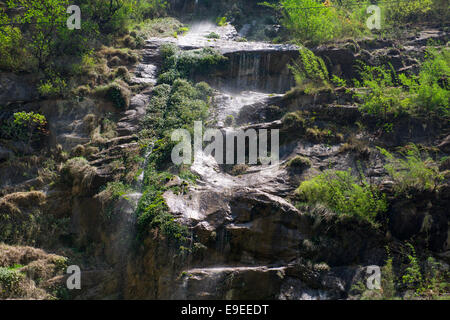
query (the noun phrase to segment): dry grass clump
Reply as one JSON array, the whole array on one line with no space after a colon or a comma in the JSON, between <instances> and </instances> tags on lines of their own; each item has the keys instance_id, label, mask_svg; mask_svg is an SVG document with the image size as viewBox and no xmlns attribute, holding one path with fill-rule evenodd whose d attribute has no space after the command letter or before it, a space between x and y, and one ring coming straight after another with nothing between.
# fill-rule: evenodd
<instances>
[{"instance_id":1,"label":"dry grass clump","mask_svg":"<svg viewBox=\"0 0 450 320\"><path fill-rule=\"evenodd\" d=\"M317 143L340 143L344 140L344 136L340 133L336 133L334 130L328 129L321 129L317 127L312 127L314 128L307 128L305 134L306 138L311 141Z\"/></svg>"},{"instance_id":2,"label":"dry grass clump","mask_svg":"<svg viewBox=\"0 0 450 320\"><path fill-rule=\"evenodd\" d=\"M104 58L108 60L108 66L117 66L122 65L124 66L137 63L139 61L139 57L134 51L127 49L120 49L108 47L103 46L99 51L98 54L99 57Z\"/></svg>"},{"instance_id":3,"label":"dry grass clump","mask_svg":"<svg viewBox=\"0 0 450 320\"><path fill-rule=\"evenodd\" d=\"M18 264L25 265L33 261L43 259L47 257L48 255L44 250L28 246L12 246L4 244L5 243L0 243L0 267L7 267L12 266Z\"/></svg>"},{"instance_id":4,"label":"dry grass clump","mask_svg":"<svg viewBox=\"0 0 450 320\"><path fill-rule=\"evenodd\" d=\"M105 99L109 101L118 109L125 110L129 107L131 98L131 92L127 83L120 79L116 79L115 81L107 85L97 87L94 91L95 96Z\"/></svg>"},{"instance_id":5,"label":"dry grass clump","mask_svg":"<svg viewBox=\"0 0 450 320\"><path fill-rule=\"evenodd\" d=\"M176 19L171 17L166 17L162 18L158 18L146 21L135 27L136 31L137 37L141 37L145 39L151 37L171 37L183 27L182 23Z\"/></svg>"},{"instance_id":6,"label":"dry grass clump","mask_svg":"<svg viewBox=\"0 0 450 320\"><path fill-rule=\"evenodd\" d=\"M0 199L0 241L4 241L10 243L29 243L35 240L40 231L40 226L38 220L42 213L46 198L45 194L39 191L33 191L31 192L20 192L9 194L1 198Z\"/></svg>"},{"instance_id":7,"label":"dry grass clump","mask_svg":"<svg viewBox=\"0 0 450 320\"><path fill-rule=\"evenodd\" d=\"M115 72L115 76L116 78L120 78L127 82L130 81L131 77L131 76L127 68L123 66L119 66Z\"/></svg>"},{"instance_id":8,"label":"dry grass clump","mask_svg":"<svg viewBox=\"0 0 450 320\"><path fill-rule=\"evenodd\" d=\"M351 136L346 143L345 143L339 148L339 152L343 153L347 152L351 152L356 154L358 157L366 159L369 157L371 152L370 149L365 142L361 140L356 138L355 136Z\"/></svg>"},{"instance_id":9,"label":"dry grass clump","mask_svg":"<svg viewBox=\"0 0 450 320\"><path fill-rule=\"evenodd\" d=\"M91 138L92 144L97 145L101 145L105 144L109 140L114 138L117 137L117 126L116 122L110 120L105 118L92 132L91 134Z\"/></svg>"},{"instance_id":10,"label":"dry grass clump","mask_svg":"<svg viewBox=\"0 0 450 320\"><path fill-rule=\"evenodd\" d=\"M84 97L88 96L90 94L91 90L89 86L85 85L82 85L72 90L72 93L77 96ZM97 77L94 81L94 84L97 80Z\"/></svg>"},{"instance_id":11,"label":"dry grass clump","mask_svg":"<svg viewBox=\"0 0 450 320\"><path fill-rule=\"evenodd\" d=\"M78 158L73 158L67 161L61 171L61 180L72 187L72 195L80 195L85 191L90 190L91 183L96 174L96 169L88 164L90 163L84 158L82 157L76 157Z\"/></svg>"}]
</instances>

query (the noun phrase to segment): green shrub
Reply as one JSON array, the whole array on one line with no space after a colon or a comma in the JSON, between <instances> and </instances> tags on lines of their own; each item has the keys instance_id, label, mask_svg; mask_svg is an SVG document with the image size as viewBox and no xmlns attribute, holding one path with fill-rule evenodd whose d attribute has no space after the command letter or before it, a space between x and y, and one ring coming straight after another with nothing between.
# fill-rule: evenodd
<instances>
[{"instance_id":1,"label":"green shrub","mask_svg":"<svg viewBox=\"0 0 450 320\"><path fill-rule=\"evenodd\" d=\"M183 51L179 51L176 46L170 44L161 46L160 50L163 60L163 65L162 72L159 78L159 83L166 83L170 84L177 78L189 78L196 74L208 74L212 69L212 68L221 64L228 59L217 51L211 48L207 48Z\"/></svg>"},{"instance_id":2,"label":"green shrub","mask_svg":"<svg viewBox=\"0 0 450 320\"><path fill-rule=\"evenodd\" d=\"M287 130L304 131L305 125L306 125L306 121L299 112L290 112L292 113L287 113L282 119L282 121L283 129Z\"/></svg>"},{"instance_id":3,"label":"green shrub","mask_svg":"<svg viewBox=\"0 0 450 320\"><path fill-rule=\"evenodd\" d=\"M361 67L360 74L362 81L362 85L368 89L368 92L360 93L356 95L364 101L360 108L363 112L383 118L387 121L388 115L393 113L397 115L408 110L410 106L410 100L408 97L400 87L394 87L395 83L395 79L392 71L382 67L362 65Z\"/></svg>"},{"instance_id":4,"label":"green shrub","mask_svg":"<svg viewBox=\"0 0 450 320\"><path fill-rule=\"evenodd\" d=\"M115 75L116 78L120 78L124 80L125 81L129 81L131 77L129 72L127 68L123 66L121 66L117 68Z\"/></svg>"},{"instance_id":5,"label":"green shrub","mask_svg":"<svg viewBox=\"0 0 450 320\"><path fill-rule=\"evenodd\" d=\"M397 158L386 150L382 148L378 148L386 158L387 162L385 168L394 181L395 183L395 190L398 192L406 192L411 189L418 190L434 190L443 178L439 171L438 165L427 155L422 155L417 146L412 144L408 146L406 151L401 154L405 159ZM425 161L421 159L425 157Z\"/></svg>"},{"instance_id":6,"label":"green shrub","mask_svg":"<svg viewBox=\"0 0 450 320\"><path fill-rule=\"evenodd\" d=\"M128 87L128 86L123 80L118 79L113 82L105 86L97 87L95 90L95 94L100 97L104 98L112 102L115 107L119 109L127 109L129 105L131 97L131 92Z\"/></svg>"},{"instance_id":7,"label":"green shrub","mask_svg":"<svg viewBox=\"0 0 450 320\"><path fill-rule=\"evenodd\" d=\"M220 35L214 32L212 32L206 36L206 38L211 39L220 39Z\"/></svg>"},{"instance_id":8,"label":"green shrub","mask_svg":"<svg viewBox=\"0 0 450 320\"><path fill-rule=\"evenodd\" d=\"M231 126L235 123L235 121L234 116L232 115L228 115L226 118L224 123L226 124L224 125Z\"/></svg>"},{"instance_id":9,"label":"green shrub","mask_svg":"<svg viewBox=\"0 0 450 320\"><path fill-rule=\"evenodd\" d=\"M41 81L40 85L38 87L38 92L39 92L41 96L48 98L62 96L64 95L67 87L67 84L65 80L60 78L61 77L55 77L52 79L50 79L46 81Z\"/></svg>"},{"instance_id":10,"label":"green shrub","mask_svg":"<svg viewBox=\"0 0 450 320\"><path fill-rule=\"evenodd\" d=\"M409 263L405 270L405 272L403 276L402 277L402 283L405 284L408 289L416 289L421 287L422 281L422 275L421 270L418 259L416 255L414 247L410 244L408 244L409 247L412 253L408 255Z\"/></svg>"},{"instance_id":11,"label":"green shrub","mask_svg":"<svg viewBox=\"0 0 450 320\"><path fill-rule=\"evenodd\" d=\"M205 83L201 83L194 86L188 81L180 79L176 79L171 86L165 84L157 86L149 105L147 114L143 120L143 123L146 128L155 132L155 136L159 139L167 135L172 129L179 128L186 128L190 130L193 126L194 121L206 120L208 116L208 111L209 107L208 100L213 90Z\"/></svg>"},{"instance_id":12,"label":"green shrub","mask_svg":"<svg viewBox=\"0 0 450 320\"><path fill-rule=\"evenodd\" d=\"M38 113L32 112L24 112L20 112L14 113L13 119L1 128L9 138L21 140L30 144L31 143L39 140L48 135L48 128L47 121L45 116Z\"/></svg>"},{"instance_id":13,"label":"green shrub","mask_svg":"<svg viewBox=\"0 0 450 320\"><path fill-rule=\"evenodd\" d=\"M385 7L385 12L386 16L385 21L392 22L388 24L394 24L403 23L409 23L419 21L421 17L425 16L425 12L426 13L431 10L431 6L434 0L414 0L410 1L402 1L394 5L387 4L382 7Z\"/></svg>"},{"instance_id":14,"label":"green shrub","mask_svg":"<svg viewBox=\"0 0 450 320\"><path fill-rule=\"evenodd\" d=\"M189 28L187 27L180 27L177 32L178 34L182 35L188 32L189 30Z\"/></svg>"},{"instance_id":15,"label":"green shrub","mask_svg":"<svg viewBox=\"0 0 450 320\"><path fill-rule=\"evenodd\" d=\"M172 85L175 80L181 77L181 74L177 71L178 70L172 69L168 71L163 73L158 76L158 83Z\"/></svg>"},{"instance_id":16,"label":"green shrub","mask_svg":"<svg viewBox=\"0 0 450 320\"><path fill-rule=\"evenodd\" d=\"M329 87L329 76L328 71L325 64L321 58L316 56L312 51L306 48L304 48L299 51L300 55L298 61L292 63L289 67L294 75L296 82L297 86L305 90L305 92L311 91L318 88Z\"/></svg>"},{"instance_id":17,"label":"green shrub","mask_svg":"<svg viewBox=\"0 0 450 320\"><path fill-rule=\"evenodd\" d=\"M360 108L364 112L386 119L386 120L393 114L394 116L403 113L408 113L417 116L447 118L449 117L449 109L450 93L449 88L450 68L450 51L444 48L442 52L438 52L434 50L428 50L425 60L421 66L420 71L418 76L401 74L397 77L394 72L383 67L362 66L360 72L363 87L368 88L368 92L356 94L364 101Z\"/></svg>"},{"instance_id":18,"label":"green shrub","mask_svg":"<svg viewBox=\"0 0 450 320\"><path fill-rule=\"evenodd\" d=\"M20 281L24 278L24 274L22 274L13 268L0 267L0 298L4 299L8 298L15 297L20 294L19 290L19 285Z\"/></svg>"},{"instance_id":19,"label":"green shrub","mask_svg":"<svg viewBox=\"0 0 450 320\"><path fill-rule=\"evenodd\" d=\"M296 193L300 200L311 204L315 204L319 203L325 205L330 209L339 214L354 216L363 219L375 224L375 217L387 209L387 204L384 197L365 181L358 183L351 173L351 168L347 171L336 171L328 170L309 180L302 182L296 191Z\"/></svg>"},{"instance_id":20,"label":"green shrub","mask_svg":"<svg viewBox=\"0 0 450 320\"><path fill-rule=\"evenodd\" d=\"M1 26L0 39L0 70L16 72L25 71L31 71L35 68L37 64L36 60L28 49L24 42L23 34L19 28L10 26ZM6 23L10 20L0 14L0 24Z\"/></svg>"},{"instance_id":21,"label":"green shrub","mask_svg":"<svg viewBox=\"0 0 450 320\"><path fill-rule=\"evenodd\" d=\"M287 166L292 169L298 170L302 170L306 168L311 167L312 163L311 162L308 158L301 156L297 156L293 158L287 163Z\"/></svg>"},{"instance_id":22,"label":"green shrub","mask_svg":"<svg viewBox=\"0 0 450 320\"><path fill-rule=\"evenodd\" d=\"M188 231L187 227L180 224L176 221L174 216L170 213L166 203L162 195L165 191L169 189L166 185L174 176L166 172L157 173L151 165L145 172L144 181L145 189L143 195L138 204L137 213L138 218L137 223L139 236L141 239L146 236L151 228L158 228L167 236L178 245L184 244L187 240L188 235Z\"/></svg>"},{"instance_id":23,"label":"green shrub","mask_svg":"<svg viewBox=\"0 0 450 320\"><path fill-rule=\"evenodd\" d=\"M352 0L343 0L339 5L330 1L310 0L281 0L279 4L275 4L267 2L262 3L268 6L279 10L282 16L282 24L290 32L290 36L302 42L310 42L315 44L346 36L357 36L361 34L365 31L365 26L363 22L365 7L356 5L357 4L361 5L362 1Z\"/></svg>"},{"instance_id":24,"label":"green shrub","mask_svg":"<svg viewBox=\"0 0 450 320\"><path fill-rule=\"evenodd\" d=\"M411 98L411 102L414 108L410 111L418 115L427 116L435 115L439 117L449 117L450 86L449 82L450 76L450 50L444 48L441 52L431 49L426 52L426 58L420 69L418 77L411 76L409 77L404 74L399 76L401 83L408 87Z\"/></svg>"},{"instance_id":25,"label":"green shrub","mask_svg":"<svg viewBox=\"0 0 450 320\"><path fill-rule=\"evenodd\" d=\"M216 20L216 24L219 26L225 26L227 23L227 18L225 17L218 17Z\"/></svg>"}]
</instances>

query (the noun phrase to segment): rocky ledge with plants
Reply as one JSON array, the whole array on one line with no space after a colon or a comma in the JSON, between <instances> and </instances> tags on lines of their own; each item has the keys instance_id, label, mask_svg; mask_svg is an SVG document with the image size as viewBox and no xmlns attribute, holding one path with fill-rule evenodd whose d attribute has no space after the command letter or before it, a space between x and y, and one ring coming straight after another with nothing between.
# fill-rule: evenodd
<instances>
[{"instance_id":1,"label":"rocky ledge with plants","mask_svg":"<svg viewBox=\"0 0 450 320\"><path fill-rule=\"evenodd\" d=\"M381 3L381 30L369 30L365 25L367 0L317 1L312 0L252 1L118 1L73 0L84 12L80 31L66 28L66 0L0 1L0 299L449 299L449 263L450 147L449 102L450 52L448 46L448 5L442 0L400 2L394 6ZM273 168L255 164L221 165L205 157L192 164L172 164L172 130L183 129L193 134L194 120L222 132L244 128L279 130L281 164ZM66 268L76 264L82 271L82 290L68 290ZM370 290L366 285L368 267L376 265L381 269L381 286ZM301 8L318 7L307 14Z\"/></svg>"}]
</instances>

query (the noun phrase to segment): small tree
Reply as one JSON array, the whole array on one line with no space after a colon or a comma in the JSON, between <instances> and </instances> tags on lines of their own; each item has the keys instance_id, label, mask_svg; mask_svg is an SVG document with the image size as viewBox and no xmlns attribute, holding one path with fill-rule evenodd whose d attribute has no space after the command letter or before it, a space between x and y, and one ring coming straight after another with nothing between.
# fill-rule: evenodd
<instances>
[{"instance_id":1,"label":"small tree","mask_svg":"<svg viewBox=\"0 0 450 320\"><path fill-rule=\"evenodd\" d=\"M58 31L65 27L65 23L67 18L66 10L68 5L68 0L8 0L6 3L8 9L14 9L19 11L19 14L9 17L4 14L0 20L4 22L2 26L3 37L11 37L16 33L18 28L29 38L28 45L30 51L37 60L38 68L43 69L51 56L54 43L57 38Z\"/></svg>"}]
</instances>

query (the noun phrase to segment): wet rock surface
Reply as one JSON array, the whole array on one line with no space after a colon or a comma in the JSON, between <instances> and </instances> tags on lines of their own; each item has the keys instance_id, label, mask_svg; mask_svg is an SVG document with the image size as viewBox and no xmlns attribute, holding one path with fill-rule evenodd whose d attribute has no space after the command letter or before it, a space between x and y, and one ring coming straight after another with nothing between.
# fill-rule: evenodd
<instances>
[{"instance_id":1,"label":"wet rock surface","mask_svg":"<svg viewBox=\"0 0 450 320\"><path fill-rule=\"evenodd\" d=\"M363 171L366 176L386 188L390 188L379 152L373 150L364 155L368 164L360 165L360 155L342 149L344 140L316 141L299 130L287 133L289 139L282 140L280 148L281 163L273 166L252 165L235 175L211 156L200 154L190 169L200 179L185 193L164 192L163 197L176 221L188 227L192 240L189 254L182 253L157 229L136 245L136 207L142 195L139 191L121 196L113 208L107 207L98 194L106 183L114 180L114 173L127 168L110 168L126 154L137 154L140 148L136 134L141 130L140 121L145 114L161 63L159 48L163 43L172 43L184 50L211 47L228 57L226 68L221 67L207 78L198 78L193 80L207 80L216 89L211 112L211 123L224 132L240 129L285 129L281 118L285 113L298 111L314 113L321 128L338 127L347 138L352 132L345 130L359 121L377 126L363 117L356 106L351 104L353 94L342 90L325 90L312 94L294 91L284 95L294 83L287 66L298 54L298 46L253 42L240 42L240 36L232 26L220 27L207 23L192 26L187 34L177 38L149 38L143 50L143 58L133 71L131 83L147 86L131 98L129 109L117 113L115 135L104 137L97 143L102 147L87 156L91 170L89 184L81 177L59 192L48 192L48 210L57 214L70 213L71 229L65 237L82 248L93 248L92 256L101 257L101 263L93 263L82 273L85 280L83 290L73 297L79 299L315 299L347 299L353 285L362 279L367 265L383 265L386 260L384 247L392 237L403 240L418 236L425 245L438 252L448 251L448 187L431 194L402 199L390 208L389 237L381 233L372 225L355 219L339 217L322 208L297 208L289 201L299 183L325 169ZM315 51L333 66L335 73L351 79L356 60L361 58L376 65L384 56L398 71L416 67L416 59L424 52L421 48L428 39L443 39L441 32L432 30L412 39L401 49L388 40L362 41L357 43L319 47ZM84 99L74 109L60 101L50 102L43 110L49 120L52 144L59 144L69 152L79 145L87 145L95 133L93 128L101 123L101 114L92 100ZM441 127L428 128L422 123L405 119L400 135L386 137L382 135L365 137L370 147L381 141L386 145L397 146L406 141L432 143L448 154L448 136L436 137ZM16 101L31 101L36 97L24 87L15 88L10 78L1 82L8 92L5 97L15 96ZM29 188L36 183L0 167L2 177L1 186L18 185ZM312 166L296 171L288 168L287 162L295 156L308 157ZM11 160L14 152L8 146L0 146L0 162ZM183 186L187 183L177 177L167 183L171 186ZM211 32L218 34L219 39L207 38ZM67 203L69 208L59 208L58 203ZM61 276L52 280L58 283L64 280Z\"/></svg>"}]
</instances>

